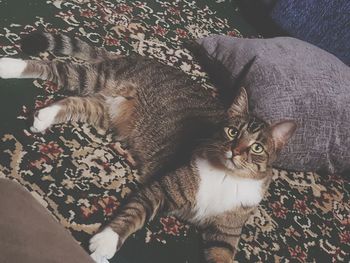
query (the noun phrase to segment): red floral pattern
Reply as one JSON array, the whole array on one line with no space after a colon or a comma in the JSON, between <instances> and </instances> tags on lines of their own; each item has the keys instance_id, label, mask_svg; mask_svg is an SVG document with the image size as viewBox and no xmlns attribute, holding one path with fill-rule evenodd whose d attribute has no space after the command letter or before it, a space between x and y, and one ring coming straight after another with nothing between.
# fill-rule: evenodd
<instances>
[{"instance_id":1,"label":"red floral pattern","mask_svg":"<svg viewBox=\"0 0 350 263\"><path fill-rule=\"evenodd\" d=\"M281 203L276 202L272 204L271 203L271 208L272 206L274 216L281 218L285 218L288 211L287 210L285 207L283 207Z\"/></svg>"},{"instance_id":2,"label":"red floral pattern","mask_svg":"<svg viewBox=\"0 0 350 263\"><path fill-rule=\"evenodd\" d=\"M178 236L180 233L181 228L183 228L183 224L179 222L176 218L172 217L167 217L159 219L161 224L162 224L164 232L165 232L172 235Z\"/></svg>"},{"instance_id":3,"label":"red floral pattern","mask_svg":"<svg viewBox=\"0 0 350 263\"><path fill-rule=\"evenodd\" d=\"M291 254L291 259L296 259L300 262L305 262L306 257L306 253L304 252L300 246L296 246L295 249L291 248L289 248L290 256Z\"/></svg>"}]
</instances>

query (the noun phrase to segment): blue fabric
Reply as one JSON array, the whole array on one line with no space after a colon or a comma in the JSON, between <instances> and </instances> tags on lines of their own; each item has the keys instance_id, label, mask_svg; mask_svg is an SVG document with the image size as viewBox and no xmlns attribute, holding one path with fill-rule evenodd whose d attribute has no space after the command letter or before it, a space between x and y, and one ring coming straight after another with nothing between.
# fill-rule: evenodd
<instances>
[{"instance_id":1,"label":"blue fabric","mask_svg":"<svg viewBox=\"0 0 350 263\"><path fill-rule=\"evenodd\" d=\"M342 60L345 64L350 65L350 0L279 0L272 11L271 16L274 21L284 30L294 37L304 40L320 47L332 53Z\"/></svg>"}]
</instances>

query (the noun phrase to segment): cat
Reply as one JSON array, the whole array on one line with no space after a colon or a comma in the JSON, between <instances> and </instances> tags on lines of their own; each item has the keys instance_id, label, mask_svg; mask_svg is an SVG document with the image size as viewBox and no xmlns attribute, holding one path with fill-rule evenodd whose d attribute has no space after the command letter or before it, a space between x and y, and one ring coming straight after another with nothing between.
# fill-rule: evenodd
<instances>
[{"instance_id":1,"label":"cat","mask_svg":"<svg viewBox=\"0 0 350 263\"><path fill-rule=\"evenodd\" d=\"M126 204L121 207L115 219L105 228L91 239L90 246L93 257L97 262L111 258L129 236L160 212L168 212L194 224L202 230L203 236L205 262L232 262L235 247L243 224L262 198L271 178L271 164L280 150L292 135L296 127L294 121L283 121L270 125L249 114L246 90L242 88L232 105L227 109L206 90L194 82L184 73L174 68L141 56L114 56L102 49L95 49L79 39L39 32L25 37L22 42L22 50L30 55L46 50L82 58L88 61L82 64L54 61L27 60L8 58L0 58L0 78L39 78L54 81L60 86L79 95L63 99L36 112L31 129L34 132L43 132L55 124L71 121L83 121L95 126L113 129L119 140L127 143L138 165L144 185L141 189L131 196Z\"/></svg>"},{"instance_id":2,"label":"cat","mask_svg":"<svg viewBox=\"0 0 350 263\"><path fill-rule=\"evenodd\" d=\"M54 61L27 60L8 58L0 58L0 78L40 78L55 82L63 89L77 95L63 99L36 112L31 130L35 132L43 132L55 124L71 121L78 122L87 122L91 125L113 130L117 140L122 141L130 150L131 155L135 160L141 173L141 179L146 182L150 178L175 168L185 160L189 160L191 151L196 145L200 138L205 138L212 133L224 113L224 109L220 102L212 96L210 91L206 90L182 71L145 57L135 54L124 57L110 54L103 49L97 49L78 39L62 35L54 35L47 33L36 32L24 37L21 44L23 52L32 55L46 50L61 54L73 56L85 60L84 64Z\"/></svg>"},{"instance_id":3,"label":"cat","mask_svg":"<svg viewBox=\"0 0 350 263\"><path fill-rule=\"evenodd\" d=\"M177 169L145 185L128 199L127 203L120 207L115 218L99 233L90 240L90 249L96 262L101 262L105 258L111 258L130 235L143 227L146 222L152 220L158 213L168 213L193 224L201 231L203 242L203 262L218 263L232 263L235 251L243 225L257 207L267 190L272 177L272 169L271 164L276 158L279 152L295 131L296 125L294 121L284 121L271 125L249 114L246 90L242 88L240 93L230 108L220 127L212 137L204 141L194 152L190 161Z\"/></svg>"}]
</instances>

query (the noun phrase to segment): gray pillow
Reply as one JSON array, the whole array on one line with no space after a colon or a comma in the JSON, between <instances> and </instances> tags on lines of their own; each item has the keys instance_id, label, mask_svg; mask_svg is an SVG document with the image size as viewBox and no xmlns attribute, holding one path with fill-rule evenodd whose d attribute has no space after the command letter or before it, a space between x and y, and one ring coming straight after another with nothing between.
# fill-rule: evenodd
<instances>
[{"instance_id":1,"label":"gray pillow","mask_svg":"<svg viewBox=\"0 0 350 263\"><path fill-rule=\"evenodd\" d=\"M239 73L252 58L256 57L243 79L242 85L246 87L249 95L250 111L269 122L287 119L297 120L298 126L296 133L275 163L275 167L299 171L324 171L334 173L350 170L350 68L334 56L315 46L293 38L281 37L270 39L245 39L214 35L196 41L206 50L208 57L206 63L212 63L208 69L220 77L222 70L214 67L221 64L230 72L225 82L225 88L232 87Z\"/></svg>"}]
</instances>

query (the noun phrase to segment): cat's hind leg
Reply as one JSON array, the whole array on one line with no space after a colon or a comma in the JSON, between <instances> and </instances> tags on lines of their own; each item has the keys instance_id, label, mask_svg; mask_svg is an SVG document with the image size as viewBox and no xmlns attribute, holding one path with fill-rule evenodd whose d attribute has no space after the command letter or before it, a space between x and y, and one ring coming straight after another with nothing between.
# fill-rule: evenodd
<instances>
[{"instance_id":1,"label":"cat's hind leg","mask_svg":"<svg viewBox=\"0 0 350 263\"><path fill-rule=\"evenodd\" d=\"M69 97L62 100L54 103L51 105L41 109L36 112L33 123L32 127L30 128L32 132L43 132L55 124L64 123L70 121L79 122L77 121L85 122L92 125L96 127L107 129L109 126L109 122L110 122L108 113L105 107L104 98L100 95L97 95L89 97Z\"/></svg>"},{"instance_id":2,"label":"cat's hind leg","mask_svg":"<svg viewBox=\"0 0 350 263\"><path fill-rule=\"evenodd\" d=\"M27 78L25 79L37 78L54 82L64 89L84 96L98 93L102 89L104 88L103 83L107 83L104 70L104 62L96 62L92 64L88 63L82 64L77 64L68 62L56 61L30 60L26 60L11 58L0 58L0 78L6 79L13 78Z\"/></svg>"},{"instance_id":3,"label":"cat's hind leg","mask_svg":"<svg viewBox=\"0 0 350 263\"><path fill-rule=\"evenodd\" d=\"M0 61L0 78L6 79L11 78L21 78L26 67L27 67L27 63L26 61L21 59L5 58L1 58Z\"/></svg>"},{"instance_id":4,"label":"cat's hind leg","mask_svg":"<svg viewBox=\"0 0 350 263\"><path fill-rule=\"evenodd\" d=\"M0 78L6 79L13 78L40 78L46 80L55 80L53 69L51 69L51 65L54 62L45 61L27 60L12 58L4 57L6 58L0 58Z\"/></svg>"}]
</instances>

